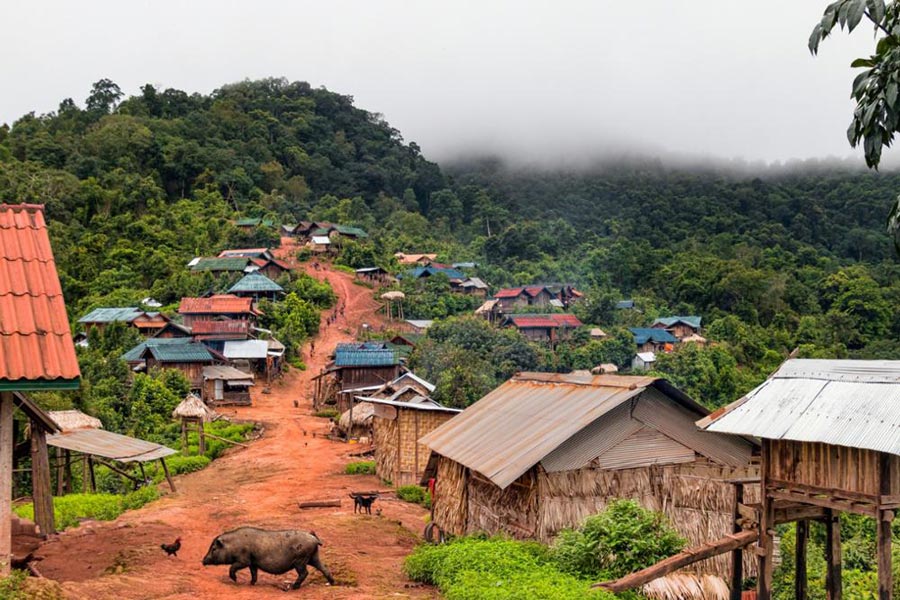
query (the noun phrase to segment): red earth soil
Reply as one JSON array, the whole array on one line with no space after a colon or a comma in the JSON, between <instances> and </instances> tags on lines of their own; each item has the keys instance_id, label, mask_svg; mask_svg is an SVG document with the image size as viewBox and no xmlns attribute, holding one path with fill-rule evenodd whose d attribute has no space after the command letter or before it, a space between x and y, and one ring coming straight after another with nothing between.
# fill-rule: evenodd
<instances>
[{"instance_id":1,"label":"red earth soil","mask_svg":"<svg viewBox=\"0 0 900 600\"><path fill-rule=\"evenodd\" d=\"M311 378L323 366L327 354L338 342L349 341L363 322L379 327L378 305L367 288L352 284L352 276L329 268L317 271L309 263L300 267L319 279L328 279L346 308L331 326L323 319L314 357L306 350L307 371L292 369L265 394L262 385L254 387L253 406L221 410L232 419L259 422L265 430L261 438L245 448L234 448L202 471L175 477L177 491L136 511L127 512L113 522L90 522L65 532L36 551L45 558L37 566L46 577L61 582L65 597L87 599L285 598L284 591L297 574L271 575L260 572L258 585L250 587L248 569L239 572L237 585L229 580L227 566L202 567L201 561L215 535L243 525L314 530L325 544L320 550L323 563L330 568L338 584L331 587L314 568L296 595L308 599L437 598L436 590L411 584L402 573L402 560L418 542L426 521L426 510L390 495L379 498L372 509L381 509L381 515L355 515L349 493L354 490L386 489L374 476L344 475L344 467L358 447L318 437L330 430L330 421L312 416ZM298 509L298 501L341 499L341 508ZM158 546L181 536L183 545L177 557L168 557ZM286 239L279 257L291 261L295 247Z\"/></svg>"}]
</instances>

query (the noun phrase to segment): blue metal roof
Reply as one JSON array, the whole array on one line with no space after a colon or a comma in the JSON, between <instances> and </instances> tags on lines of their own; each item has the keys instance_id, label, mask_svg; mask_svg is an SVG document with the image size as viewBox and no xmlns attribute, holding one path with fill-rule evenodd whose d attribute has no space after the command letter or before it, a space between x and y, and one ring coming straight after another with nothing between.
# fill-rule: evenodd
<instances>
[{"instance_id":1,"label":"blue metal roof","mask_svg":"<svg viewBox=\"0 0 900 600\"><path fill-rule=\"evenodd\" d=\"M465 279L467 276L457 269L449 268L436 267L432 265L428 265L423 267L417 267L410 272L410 275L414 280L424 276L429 276L441 273L445 274L449 279Z\"/></svg>"},{"instance_id":2,"label":"blue metal roof","mask_svg":"<svg viewBox=\"0 0 900 600\"><path fill-rule=\"evenodd\" d=\"M685 324L695 329L700 329L702 317L698 316L673 316L671 317L659 318L654 323L654 325L661 324L666 327L670 327L680 322Z\"/></svg>"},{"instance_id":3,"label":"blue metal roof","mask_svg":"<svg viewBox=\"0 0 900 600\"><path fill-rule=\"evenodd\" d=\"M240 292L247 293L254 293L259 292L263 293L272 292L284 292L281 286L264 275L255 272L246 275L231 287L228 291L230 293Z\"/></svg>"},{"instance_id":4,"label":"blue metal roof","mask_svg":"<svg viewBox=\"0 0 900 600\"><path fill-rule=\"evenodd\" d=\"M356 343L338 344L335 351L335 367L348 367L361 366L365 367L384 366L391 366L399 364L399 357L396 351L387 347L384 342L366 342L362 343Z\"/></svg>"},{"instance_id":5,"label":"blue metal roof","mask_svg":"<svg viewBox=\"0 0 900 600\"><path fill-rule=\"evenodd\" d=\"M214 357L206 346L197 342L185 344L167 344L152 346L148 347L145 353L149 351L157 362L168 363L211 362L213 362Z\"/></svg>"},{"instance_id":6,"label":"blue metal roof","mask_svg":"<svg viewBox=\"0 0 900 600\"><path fill-rule=\"evenodd\" d=\"M167 345L188 344L192 342L192 339L188 337L183 337L179 338L150 338L142 342L131 349L120 357L127 362L134 362L142 360L141 356L146 348L154 346Z\"/></svg>"},{"instance_id":7,"label":"blue metal roof","mask_svg":"<svg viewBox=\"0 0 900 600\"><path fill-rule=\"evenodd\" d=\"M144 314L144 311L136 307L123 307L121 308L97 308L92 311L83 317L79 319L78 323L98 323L121 322L131 322L140 316Z\"/></svg>"},{"instance_id":8,"label":"blue metal roof","mask_svg":"<svg viewBox=\"0 0 900 600\"><path fill-rule=\"evenodd\" d=\"M657 343L677 343L678 339L669 332L664 329L642 328L628 328L633 335L637 345L642 345L650 341Z\"/></svg>"}]
</instances>

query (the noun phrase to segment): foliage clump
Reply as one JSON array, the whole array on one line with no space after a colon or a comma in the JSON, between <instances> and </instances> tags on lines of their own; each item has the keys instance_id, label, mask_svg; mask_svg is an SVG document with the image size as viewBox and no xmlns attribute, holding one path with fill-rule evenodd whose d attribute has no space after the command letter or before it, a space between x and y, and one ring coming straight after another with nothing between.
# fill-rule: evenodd
<instances>
[{"instance_id":1,"label":"foliage clump","mask_svg":"<svg viewBox=\"0 0 900 600\"><path fill-rule=\"evenodd\" d=\"M345 474L352 475L358 475L363 474L367 475L371 474L375 474L375 461L358 461L349 463L345 467Z\"/></svg>"},{"instance_id":2,"label":"foliage clump","mask_svg":"<svg viewBox=\"0 0 900 600\"><path fill-rule=\"evenodd\" d=\"M603 512L587 518L580 528L561 531L554 544L552 551L554 562L562 571L580 577L596 580L613 580L651 565L682 550L686 543L663 514L646 509L633 500L619 500L610 504Z\"/></svg>"},{"instance_id":3,"label":"foliage clump","mask_svg":"<svg viewBox=\"0 0 900 600\"><path fill-rule=\"evenodd\" d=\"M499 538L475 537L460 538L439 546L423 545L418 547L405 559L404 568L407 575L415 581L436 585L448 600L518 600L522 598L545 600L583 599L610 600L615 596L607 592L590 588L591 582L562 572L554 565L546 548L537 543L515 541Z\"/></svg>"},{"instance_id":4,"label":"foliage clump","mask_svg":"<svg viewBox=\"0 0 900 600\"><path fill-rule=\"evenodd\" d=\"M399 486L396 491L398 498L407 502L418 504L420 504L426 508L430 508L431 504L431 497L428 491L423 487L416 485Z\"/></svg>"},{"instance_id":5,"label":"foliage clump","mask_svg":"<svg viewBox=\"0 0 900 600\"><path fill-rule=\"evenodd\" d=\"M61 531L77 525L82 519L113 520L127 510L132 510L140 507L158 498L159 493L155 486L147 486L130 493L122 495L102 493L92 494L72 494L53 497L54 517L57 530ZM29 503L14 508L15 513L21 517L33 520L34 516L33 504Z\"/></svg>"}]
</instances>

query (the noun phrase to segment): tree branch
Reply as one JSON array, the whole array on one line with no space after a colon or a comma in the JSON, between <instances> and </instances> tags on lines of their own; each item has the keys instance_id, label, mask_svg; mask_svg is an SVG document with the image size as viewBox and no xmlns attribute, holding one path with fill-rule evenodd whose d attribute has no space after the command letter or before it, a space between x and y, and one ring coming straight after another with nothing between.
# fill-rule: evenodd
<instances>
[{"instance_id":1,"label":"tree branch","mask_svg":"<svg viewBox=\"0 0 900 600\"><path fill-rule=\"evenodd\" d=\"M864 15L873 23L887 35L891 37L896 37L892 33L883 26L881 22L877 20L872 16L868 10L864 10Z\"/></svg>"}]
</instances>

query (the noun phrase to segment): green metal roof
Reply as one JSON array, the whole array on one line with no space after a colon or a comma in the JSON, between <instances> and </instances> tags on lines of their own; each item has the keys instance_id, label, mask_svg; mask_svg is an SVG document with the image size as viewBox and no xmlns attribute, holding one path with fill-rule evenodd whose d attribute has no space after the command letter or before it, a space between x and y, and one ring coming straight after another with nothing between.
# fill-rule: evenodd
<instances>
[{"instance_id":1,"label":"green metal roof","mask_svg":"<svg viewBox=\"0 0 900 600\"><path fill-rule=\"evenodd\" d=\"M200 258L198 262L190 267L192 271L243 271L247 266L250 258L242 257L225 258L213 257Z\"/></svg>"},{"instance_id":2,"label":"green metal roof","mask_svg":"<svg viewBox=\"0 0 900 600\"><path fill-rule=\"evenodd\" d=\"M337 232L341 234L354 236L359 237L368 237L368 235L365 231L360 228L350 226L336 225L335 228Z\"/></svg>"},{"instance_id":3,"label":"green metal roof","mask_svg":"<svg viewBox=\"0 0 900 600\"><path fill-rule=\"evenodd\" d=\"M203 362L213 362L214 358L207 347L200 343L189 343L187 344L168 344L152 346L148 347L143 354L149 351L157 362L170 363Z\"/></svg>"},{"instance_id":4,"label":"green metal roof","mask_svg":"<svg viewBox=\"0 0 900 600\"><path fill-rule=\"evenodd\" d=\"M142 342L131 349L120 357L127 362L133 362L140 361L145 349L149 347L164 345L182 345L191 343L192 339L187 337L179 338L150 338Z\"/></svg>"},{"instance_id":5,"label":"green metal roof","mask_svg":"<svg viewBox=\"0 0 900 600\"><path fill-rule=\"evenodd\" d=\"M270 227L274 226L274 222L272 219L250 218L240 218L235 223L236 226L241 227L259 226Z\"/></svg>"},{"instance_id":6,"label":"green metal roof","mask_svg":"<svg viewBox=\"0 0 900 600\"><path fill-rule=\"evenodd\" d=\"M695 329L700 329L702 318L701 316L674 316L672 317L666 317L657 319L654 323L654 325L661 324L666 327L671 327L680 322L686 324Z\"/></svg>"},{"instance_id":7,"label":"green metal roof","mask_svg":"<svg viewBox=\"0 0 900 600\"><path fill-rule=\"evenodd\" d=\"M136 307L124 307L120 308L97 308L92 311L83 317L79 319L78 323L98 323L121 322L130 322L142 315L144 311Z\"/></svg>"},{"instance_id":8,"label":"green metal roof","mask_svg":"<svg viewBox=\"0 0 900 600\"><path fill-rule=\"evenodd\" d=\"M246 293L262 292L264 293L271 292L284 292L283 288L269 278L259 273L254 272L245 276L227 291L231 293L241 292Z\"/></svg>"}]
</instances>

